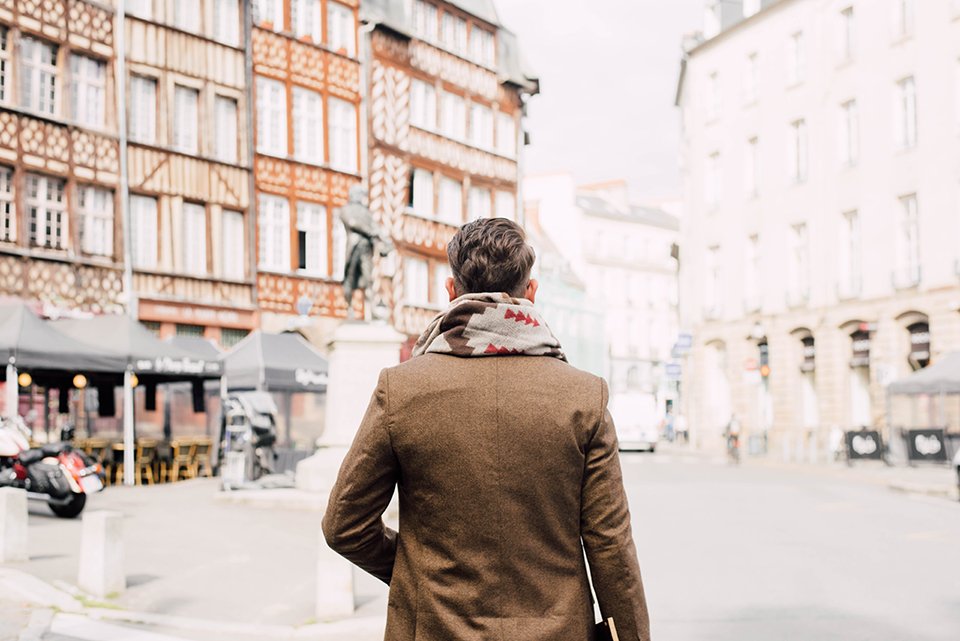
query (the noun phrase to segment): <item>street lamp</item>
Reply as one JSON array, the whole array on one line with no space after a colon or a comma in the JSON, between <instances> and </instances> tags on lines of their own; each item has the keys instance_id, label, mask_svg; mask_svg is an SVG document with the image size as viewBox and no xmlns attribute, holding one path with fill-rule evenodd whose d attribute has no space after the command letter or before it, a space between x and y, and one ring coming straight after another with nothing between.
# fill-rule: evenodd
<instances>
[{"instance_id":1,"label":"street lamp","mask_svg":"<svg viewBox=\"0 0 960 641\"><path fill-rule=\"evenodd\" d=\"M73 377L72 381L75 388L82 390L87 386L88 382L87 378L82 374L78 374Z\"/></svg>"},{"instance_id":2,"label":"street lamp","mask_svg":"<svg viewBox=\"0 0 960 641\"><path fill-rule=\"evenodd\" d=\"M29 373L23 372L17 377L17 381L20 387L24 387L25 388L30 386L32 382L32 377Z\"/></svg>"}]
</instances>

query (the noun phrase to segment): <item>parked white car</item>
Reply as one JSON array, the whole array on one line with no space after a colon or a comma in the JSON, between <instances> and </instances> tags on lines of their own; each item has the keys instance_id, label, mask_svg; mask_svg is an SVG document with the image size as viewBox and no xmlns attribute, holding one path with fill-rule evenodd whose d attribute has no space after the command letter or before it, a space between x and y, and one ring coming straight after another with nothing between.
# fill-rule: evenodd
<instances>
[{"instance_id":1,"label":"parked white car","mask_svg":"<svg viewBox=\"0 0 960 641\"><path fill-rule=\"evenodd\" d=\"M613 418L621 451L655 451L659 435L656 413L656 401L653 395L633 393L614 395L610 398L609 409Z\"/></svg>"}]
</instances>

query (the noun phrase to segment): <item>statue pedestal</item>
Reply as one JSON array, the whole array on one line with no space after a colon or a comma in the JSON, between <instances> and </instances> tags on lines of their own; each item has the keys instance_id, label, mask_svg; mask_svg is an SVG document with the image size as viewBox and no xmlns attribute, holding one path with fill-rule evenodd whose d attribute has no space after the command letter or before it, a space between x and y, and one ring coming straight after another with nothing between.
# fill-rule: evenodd
<instances>
[{"instance_id":1,"label":"statue pedestal","mask_svg":"<svg viewBox=\"0 0 960 641\"><path fill-rule=\"evenodd\" d=\"M329 496L341 464L357 431L375 388L381 370L399 364L400 348L406 338L386 323L360 323L346 322L336 330L330 344L325 431L319 440L317 453L297 464L296 485L298 489ZM317 618L321 620L350 616L354 613L353 566L331 551L321 536L318 560Z\"/></svg>"}]
</instances>

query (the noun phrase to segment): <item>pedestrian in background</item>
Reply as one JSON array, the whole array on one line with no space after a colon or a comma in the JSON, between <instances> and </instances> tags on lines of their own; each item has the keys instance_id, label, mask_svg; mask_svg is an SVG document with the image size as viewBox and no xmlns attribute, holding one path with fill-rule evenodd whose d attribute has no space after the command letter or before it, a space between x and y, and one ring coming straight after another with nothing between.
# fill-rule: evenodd
<instances>
[{"instance_id":1,"label":"pedestrian in background","mask_svg":"<svg viewBox=\"0 0 960 641\"><path fill-rule=\"evenodd\" d=\"M360 429L342 466L323 520L324 535L332 549L391 586L385 638L390 641L580 641L594 638L594 613L584 552L603 619L613 618L621 640L649 640L648 614L621 473L615 429L607 408L608 390L604 380L569 366L558 342L533 306L538 284L530 276L535 257L520 226L504 218L477 220L462 226L447 247L453 276L446 281L451 306L434 319L417 343L411 361L383 371ZM381 516L399 485L400 532L387 528Z\"/></svg>"}]
</instances>

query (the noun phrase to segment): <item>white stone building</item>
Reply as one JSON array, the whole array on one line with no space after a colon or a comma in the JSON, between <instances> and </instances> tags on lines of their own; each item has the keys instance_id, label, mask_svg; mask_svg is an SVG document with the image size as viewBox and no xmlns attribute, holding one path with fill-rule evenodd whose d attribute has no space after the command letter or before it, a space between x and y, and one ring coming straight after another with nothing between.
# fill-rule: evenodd
<instances>
[{"instance_id":1,"label":"white stone building","mask_svg":"<svg viewBox=\"0 0 960 641\"><path fill-rule=\"evenodd\" d=\"M522 185L527 208L537 208L540 224L586 286L586 305L597 307L604 320L604 327L586 327L583 331L602 334L604 358L603 372L609 383L612 397L633 397L630 407L644 407L642 421L655 424L662 418L668 401L676 402L676 388L665 374L677 333L677 270L671 251L678 238L679 224L677 218L659 209L632 206L628 203L626 183L616 182L577 187L569 174L527 177Z\"/></svg>"},{"instance_id":2,"label":"white stone building","mask_svg":"<svg viewBox=\"0 0 960 641\"><path fill-rule=\"evenodd\" d=\"M677 97L682 112L684 200L681 261L681 323L695 338L686 364L685 399L695 442L704 447L722 447L721 432L735 412L758 452L766 442L775 451L797 458L823 453L832 427L901 425L908 419L888 412L885 385L949 351L960 349L960 136L960 0L745 0L708 3L706 35L687 42Z\"/></svg>"}]
</instances>

